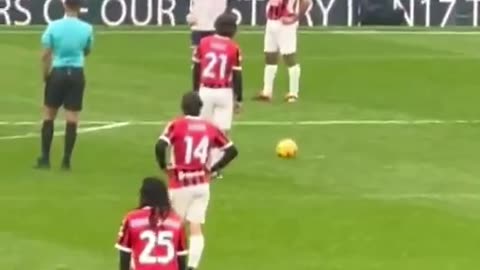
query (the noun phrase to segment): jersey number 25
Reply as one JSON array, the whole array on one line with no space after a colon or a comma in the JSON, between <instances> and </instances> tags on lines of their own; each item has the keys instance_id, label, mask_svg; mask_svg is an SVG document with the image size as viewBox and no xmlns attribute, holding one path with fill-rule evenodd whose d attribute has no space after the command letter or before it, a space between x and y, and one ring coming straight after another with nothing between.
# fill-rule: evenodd
<instances>
[{"instance_id":1,"label":"jersey number 25","mask_svg":"<svg viewBox=\"0 0 480 270\"><path fill-rule=\"evenodd\" d=\"M165 231L155 232L151 230L145 230L140 235L140 239L145 241L145 247L140 254L139 259L139 264L167 264L171 262L175 257L175 248L173 242L173 231ZM164 256L156 256L152 253L156 247L161 247L167 250Z\"/></svg>"}]
</instances>

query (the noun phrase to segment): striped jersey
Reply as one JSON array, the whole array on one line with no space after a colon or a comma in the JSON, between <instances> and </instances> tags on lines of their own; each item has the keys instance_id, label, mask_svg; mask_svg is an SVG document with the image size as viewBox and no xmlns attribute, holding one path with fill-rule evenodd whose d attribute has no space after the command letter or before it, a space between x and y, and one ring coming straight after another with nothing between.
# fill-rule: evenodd
<instances>
[{"instance_id":1,"label":"striped jersey","mask_svg":"<svg viewBox=\"0 0 480 270\"><path fill-rule=\"evenodd\" d=\"M219 128L207 121L197 117L185 116L171 121L167 126L159 139L164 141L171 146L171 165L168 169L169 188L173 189L202 184L210 182L210 172L207 166L210 158L210 153L213 148L225 149L229 147L233 144Z\"/></svg>"},{"instance_id":2,"label":"striped jersey","mask_svg":"<svg viewBox=\"0 0 480 270\"><path fill-rule=\"evenodd\" d=\"M270 20L278 20L282 19L280 18L299 14L298 13L300 0L268 0L267 6L266 7L267 19Z\"/></svg>"}]
</instances>

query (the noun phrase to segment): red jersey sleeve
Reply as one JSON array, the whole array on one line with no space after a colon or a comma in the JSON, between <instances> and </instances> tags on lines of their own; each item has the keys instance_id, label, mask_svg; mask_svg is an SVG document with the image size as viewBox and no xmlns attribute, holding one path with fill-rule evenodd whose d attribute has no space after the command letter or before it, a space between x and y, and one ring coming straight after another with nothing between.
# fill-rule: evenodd
<instances>
[{"instance_id":1,"label":"red jersey sleeve","mask_svg":"<svg viewBox=\"0 0 480 270\"><path fill-rule=\"evenodd\" d=\"M132 249L132 239L129 226L129 221L128 217L125 217L120 228L118 235L118 239L116 244L115 247L119 250L126 252L131 253Z\"/></svg>"},{"instance_id":2,"label":"red jersey sleeve","mask_svg":"<svg viewBox=\"0 0 480 270\"><path fill-rule=\"evenodd\" d=\"M233 70L242 70L242 56L240 48L237 46L235 46L235 54L233 62Z\"/></svg>"},{"instance_id":3,"label":"red jersey sleeve","mask_svg":"<svg viewBox=\"0 0 480 270\"><path fill-rule=\"evenodd\" d=\"M167 142L170 146L174 138L175 132L175 122L173 121L169 123L168 123L164 130L162 134L159 138L159 140L162 140L166 142Z\"/></svg>"},{"instance_id":4,"label":"red jersey sleeve","mask_svg":"<svg viewBox=\"0 0 480 270\"><path fill-rule=\"evenodd\" d=\"M232 143L229 138L226 136L224 132L223 132L219 129L215 129L215 135L213 143L214 143L214 146L223 150L228 148L233 145L233 141Z\"/></svg>"}]
</instances>

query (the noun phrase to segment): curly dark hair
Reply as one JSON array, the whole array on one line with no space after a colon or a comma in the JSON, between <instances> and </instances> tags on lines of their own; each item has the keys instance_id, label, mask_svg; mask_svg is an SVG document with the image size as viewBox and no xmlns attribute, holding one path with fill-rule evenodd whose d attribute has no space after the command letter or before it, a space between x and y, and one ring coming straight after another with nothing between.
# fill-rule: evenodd
<instances>
[{"instance_id":1,"label":"curly dark hair","mask_svg":"<svg viewBox=\"0 0 480 270\"><path fill-rule=\"evenodd\" d=\"M143 181L140 191L140 202L139 209L147 206L151 207L151 212L149 218L149 222L151 227L156 227L159 219L163 220L167 218L171 211L171 205L170 200L168 194L168 189L164 181L156 177L146 177Z\"/></svg>"}]
</instances>

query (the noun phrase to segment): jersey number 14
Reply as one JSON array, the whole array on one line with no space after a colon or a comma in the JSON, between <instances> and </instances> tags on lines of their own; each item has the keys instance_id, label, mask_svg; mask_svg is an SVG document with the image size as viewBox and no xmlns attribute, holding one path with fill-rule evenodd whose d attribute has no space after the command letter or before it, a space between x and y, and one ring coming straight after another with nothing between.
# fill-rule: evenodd
<instances>
[{"instance_id":1,"label":"jersey number 14","mask_svg":"<svg viewBox=\"0 0 480 270\"><path fill-rule=\"evenodd\" d=\"M199 160L201 164L205 164L208 158L209 143L209 139L207 136L203 136L199 141L198 144L194 144L194 140L192 136L186 136L184 140L185 144L185 164L190 164L195 159Z\"/></svg>"}]
</instances>

